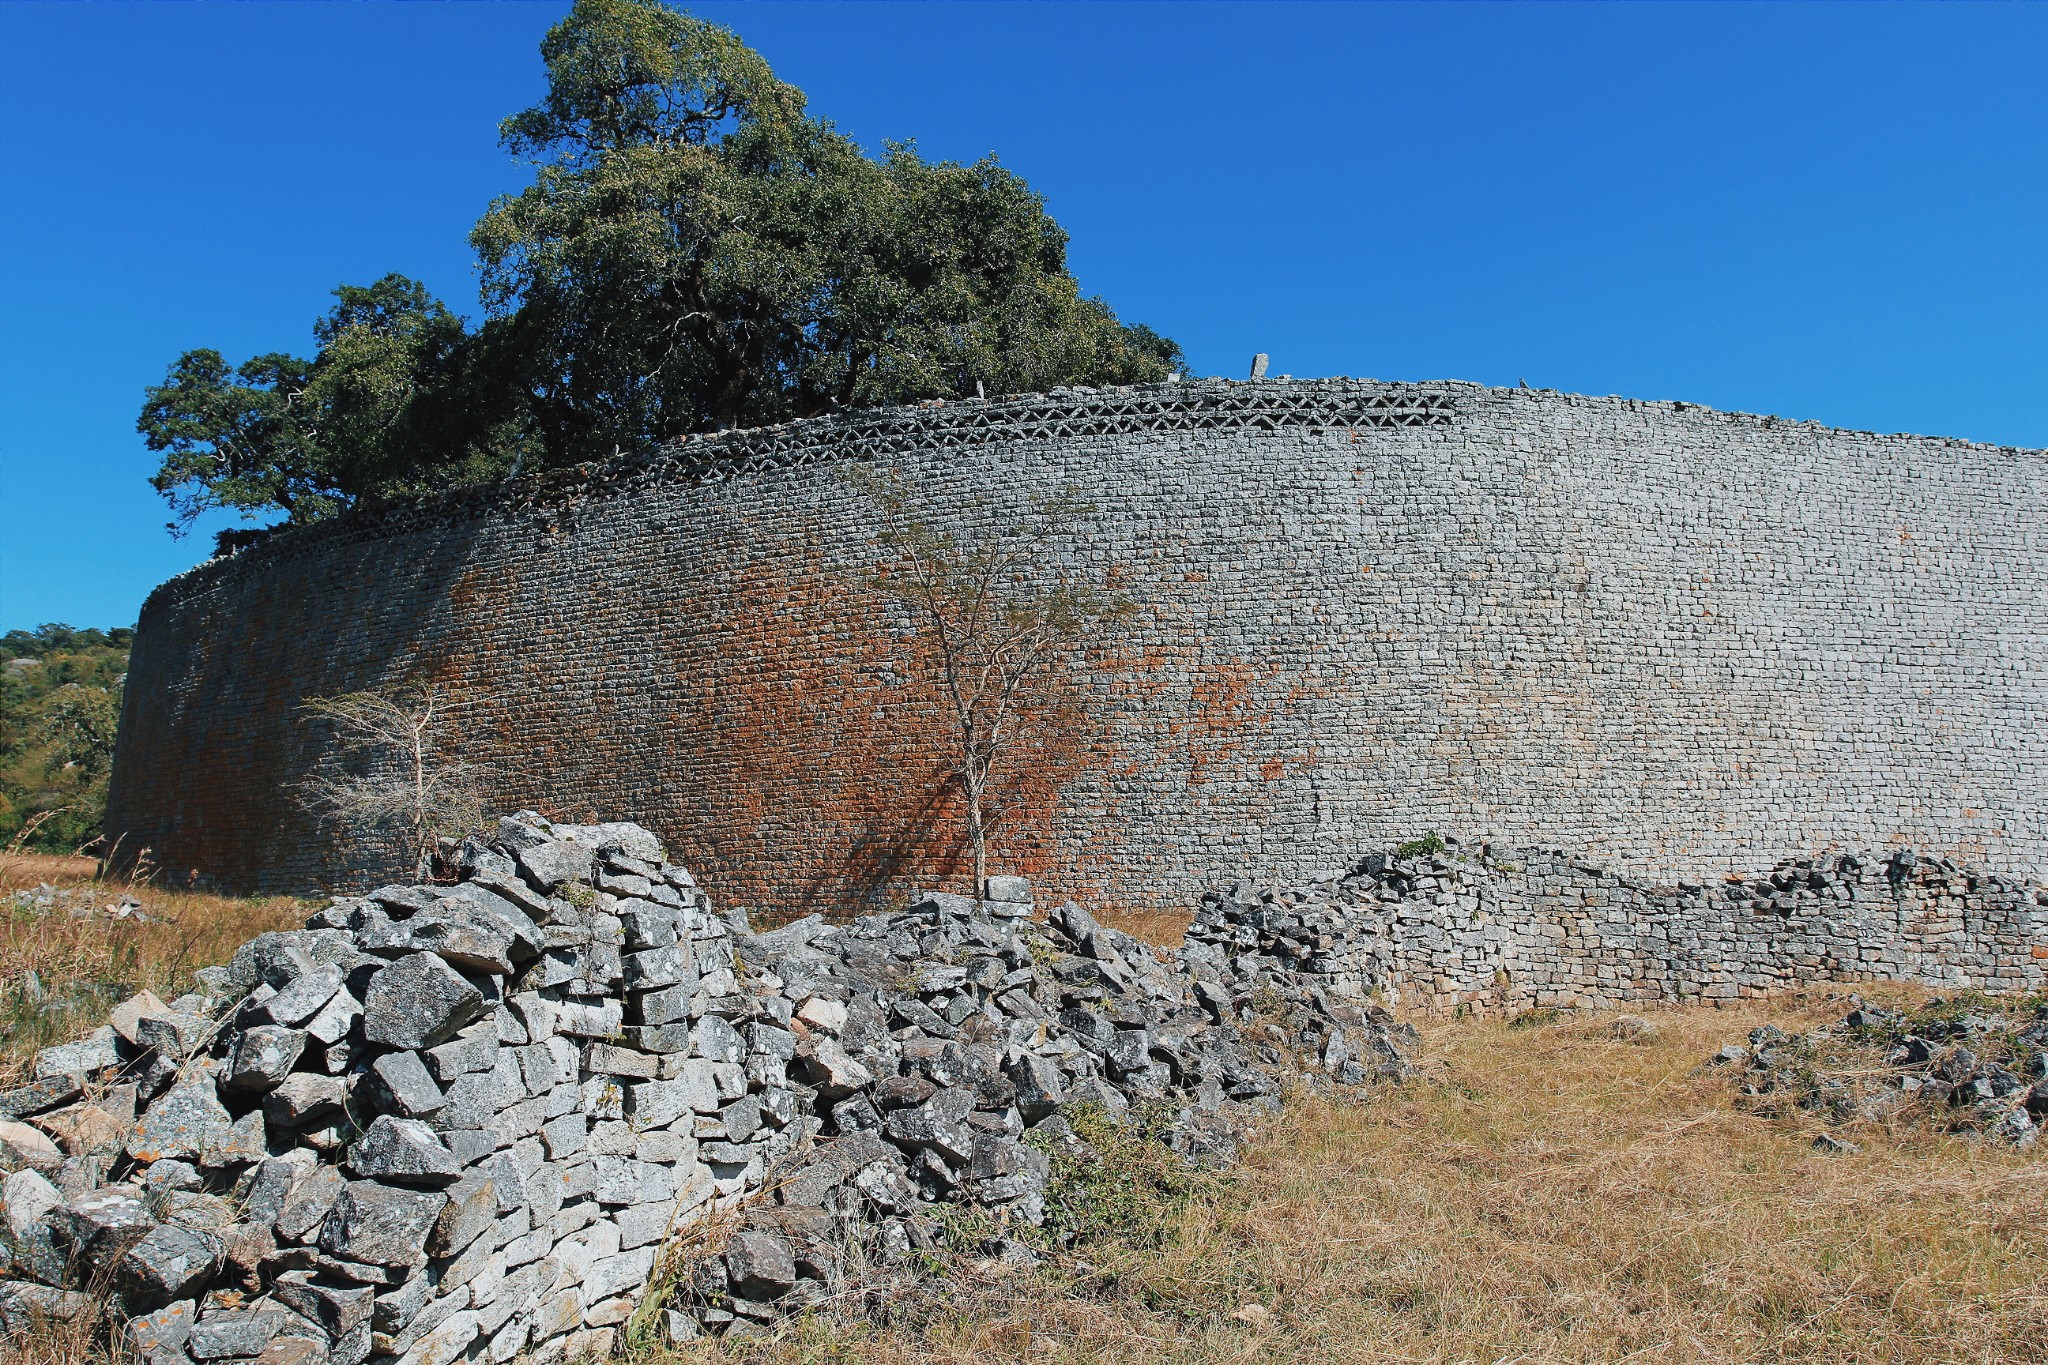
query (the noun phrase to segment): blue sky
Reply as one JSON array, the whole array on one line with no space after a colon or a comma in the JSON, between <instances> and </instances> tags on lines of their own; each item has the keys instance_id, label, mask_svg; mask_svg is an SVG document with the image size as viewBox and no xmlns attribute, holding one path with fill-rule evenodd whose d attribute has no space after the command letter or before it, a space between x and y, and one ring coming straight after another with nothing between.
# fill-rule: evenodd
<instances>
[{"instance_id":1,"label":"blue sky","mask_svg":"<svg viewBox=\"0 0 2048 1365\"><path fill-rule=\"evenodd\" d=\"M2048 447L2048 6L1799 5L753 4L692 7L738 29L825 114L867 144L914 136L927 155L969 159L993 150L1048 197L1084 287L1181 341L1199 372L1242 375L1253 351L1271 352L1275 372L1462 379L1689 401L1859 427ZM465 233L490 199L524 181L495 143L495 122L540 93L538 41L563 5L3 5L0 11L0 627L130 624L152 585L204 558L213 527L174 541L134 421L142 391L187 347L304 351L333 286L402 270L474 315L475 277Z\"/></svg>"}]
</instances>

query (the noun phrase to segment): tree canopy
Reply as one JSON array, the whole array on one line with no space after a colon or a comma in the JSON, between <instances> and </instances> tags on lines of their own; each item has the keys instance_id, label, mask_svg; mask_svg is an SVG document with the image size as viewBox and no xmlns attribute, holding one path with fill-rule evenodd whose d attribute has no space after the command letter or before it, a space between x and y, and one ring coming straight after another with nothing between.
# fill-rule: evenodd
<instances>
[{"instance_id":1,"label":"tree canopy","mask_svg":"<svg viewBox=\"0 0 2048 1365\"><path fill-rule=\"evenodd\" d=\"M690 433L918 399L1164 379L1182 363L1175 344L1082 293L1065 264L1067 239L1035 191L991 156L970 165L925 159L906 141L872 156L808 108L735 33L649 0L580 0L543 40L547 95L500 125L501 145L535 166L531 185L492 204L474 230L486 317L474 329L403 275L336 290L337 304L316 326L313 359L268 353L231 367L216 350L188 350L148 394L138 427L164 462L153 480L183 526L213 507L311 522L366 498L397 497L640 449Z\"/></svg>"}]
</instances>

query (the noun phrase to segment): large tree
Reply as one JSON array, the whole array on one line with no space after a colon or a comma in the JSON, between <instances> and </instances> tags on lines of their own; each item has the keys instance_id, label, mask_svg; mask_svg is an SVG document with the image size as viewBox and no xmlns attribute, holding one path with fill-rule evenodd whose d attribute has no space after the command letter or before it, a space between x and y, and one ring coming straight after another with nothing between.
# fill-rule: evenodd
<instances>
[{"instance_id":1,"label":"large tree","mask_svg":"<svg viewBox=\"0 0 2048 1365\"><path fill-rule=\"evenodd\" d=\"M368 286L341 286L333 309L313 327L317 350L312 360L284 353L261 354L233 367L211 348L188 351L173 364L164 383L148 389L137 428L163 460L151 483L170 501L180 531L209 509L230 509L251 517L282 512L289 523L319 520L365 497L402 497L499 475L524 448L523 417L491 354L496 335L475 335L421 284L394 273Z\"/></svg>"},{"instance_id":2,"label":"large tree","mask_svg":"<svg viewBox=\"0 0 2048 1365\"><path fill-rule=\"evenodd\" d=\"M503 145L536 166L532 185L493 204L471 236L481 262L486 320L475 332L413 282L394 275L367 289L342 288L312 360L265 354L232 369L216 351L189 351L150 394L139 426L165 461L155 480L184 522L215 506L312 521L354 501L497 477L518 463L560 465L643 448L688 433L921 398L1163 379L1181 363L1177 346L1082 293L1065 265L1066 236L1026 184L991 158L968 165L924 160L908 142L871 156L820 118L733 33L649 0L580 0L543 41L547 96L500 126Z\"/></svg>"},{"instance_id":3,"label":"large tree","mask_svg":"<svg viewBox=\"0 0 2048 1365\"><path fill-rule=\"evenodd\" d=\"M506 147L539 163L534 185L495 204L473 233L492 315L519 321L543 437L553 458L578 458L698 431L927 397L1164 379L1180 360L1177 348L1148 329L1122 325L1103 302L1083 297L1065 265L1066 236L1025 183L990 158L971 165L926 162L910 144L891 144L878 160L805 109L805 100L730 32L648 0L581 0L544 43L550 93L503 124Z\"/></svg>"}]
</instances>

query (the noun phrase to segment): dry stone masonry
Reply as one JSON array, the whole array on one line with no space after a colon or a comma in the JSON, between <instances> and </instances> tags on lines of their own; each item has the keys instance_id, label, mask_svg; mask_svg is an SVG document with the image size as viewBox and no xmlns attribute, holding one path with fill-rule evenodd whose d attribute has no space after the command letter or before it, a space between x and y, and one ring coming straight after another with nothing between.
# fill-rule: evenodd
<instances>
[{"instance_id":1,"label":"dry stone masonry","mask_svg":"<svg viewBox=\"0 0 2048 1365\"><path fill-rule=\"evenodd\" d=\"M939 1211L970 1207L1020 1234L1045 1225L1053 1162L1089 1156L1068 1115L1135 1121L1191 1161L1223 1160L1301 1057L1329 1084L1402 1076L1409 1033L1376 1008L1331 996L1305 976L1168 956L1065 905L1038 923L1023 879L993 878L982 901L930 893L905 910L834 925L810 918L763 935L713 913L706 896L649 832L631 824L555 825L530 814L501 821L493 842L462 844L453 885L391 885L337 901L301 930L259 936L179 1000L131 999L94 1035L41 1053L33 1082L0 1094L0 1331L98 1317L142 1365L258 1359L266 1365L554 1361L610 1350L634 1315L671 1338L743 1330L839 1288L857 1267L913 1266L942 1239ZM720 1214L726 1236L704 1256L660 1258ZM1028 1241L1002 1235L997 1254L1033 1256ZM679 1286L647 1300L649 1281Z\"/></svg>"},{"instance_id":2,"label":"dry stone masonry","mask_svg":"<svg viewBox=\"0 0 2048 1365\"><path fill-rule=\"evenodd\" d=\"M1450 383L1279 381L1184 384L928 405L695 439L652 455L357 513L283 535L163 585L143 610L108 815L120 852L237 887L300 890L391 879L355 846L278 809L277 793L330 753L296 710L303 698L394 682L439 681L456 697L465 757L492 766L502 808L531 804L566 820L605 810L659 830L722 905L837 914L924 885L963 886L943 729L904 622L859 589L875 555L873 518L842 472L857 461L902 475L940 528L971 538L1043 492L1065 488L1097 509L1065 556L1071 569L1117 575L1141 609L1109 651L1081 672L1087 719L1011 768L1003 856L1049 895L1093 905L1180 907L1251 866L1303 881L1336 849L1390 846L1429 828L1517 843L1559 842L1629 876L1695 880L1822 853L1905 847L2018 876L2048 875L2048 456L1957 441L1857 433L1697 407Z\"/></svg>"},{"instance_id":3,"label":"dry stone masonry","mask_svg":"<svg viewBox=\"0 0 2048 1365\"><path fill-rule=\"evenodd\" d=\"M1844 855L1788 862L1759 877L1655 887L1554 850L1460 845L1453 840L1432 851L1395 850L1292 887L1238 886L1203 897L1183 955L1224 970L1242 963L1261 973L1276 964L1336 996L1439 1009L1613 1008L1632 1001L1730 999L1820 981L1900 980L2018 995L2048 987L2048 888L1989 876L1903 850L1886 855Z\"/></svg>"}]
</instances>

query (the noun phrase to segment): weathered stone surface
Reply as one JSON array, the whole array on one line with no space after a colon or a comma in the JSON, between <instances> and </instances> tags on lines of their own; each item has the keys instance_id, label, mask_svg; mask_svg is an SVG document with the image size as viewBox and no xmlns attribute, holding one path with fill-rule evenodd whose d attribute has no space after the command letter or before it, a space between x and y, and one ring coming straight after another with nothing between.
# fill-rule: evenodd
<instances>
[{"instance_id":1,"label":"weathered stone surface","mask_svg":"<svg viewBox=\"0 0 2048 1365\"><path fill-rule=\"evenodd\" d=\"M162 1225L150 1229L114 1262L114 1288L129 1314L153 1313L177 1299L191 1297L203 1288L225 1253L219 1238L185 1227Z\"/></svg>"},{"instance_id":2,"label":"weathered stone surface","mask_svg":"<svg viewBox=\"0 0 2048 1365\"><path fill-rule=\"evenodd\" d=\"M134 1045L140 1042L138 1029L139 1021L144 1016L168 1012L168 1006L155 993L145 990L130 997L109 1012L108 1023L121 1038Z\"/></svg>"},{"instance_id":3,"label":"weathered stone surface","mask_svg":"<svg viewBox=\"0 0 2048 1365\"><path fill-rule=\"evenodd\" d=\"M483 1013L482 994L443 960L430 953L418 952L402 958L379 970L371 979L364 1001L364 1032L369 1041L389 1048L426 1049L444 1041Z\"/></svg>"},{"instance_id":4,"label":"weathered stone surface","mask_svg":"<svg viewBox=\"0 0 2048 1365\"><path fill-rule=\"evenodd\" d=\"M185 1357L183 1348L189 1339L196 1314L191 1302L176 1302L152 1312L133 1316L124 1324L120 1335L123 1344L134 1357L151 1365L161 1361L168 1365Z\"/></svg>"},{"instance_id":5,"label":"weathered stone surface","mask_svg":"<svg viewBox=\"0 0 2048 1365\"><path fill-rule=\"evenodd\" d=\"M203 1078L177 1086L153 1102L139 1119L126 1144L129 1155L140 1161L152 1161L166 1157L195 1161L232 1129L233 1120L218 1098L211 1080Z\"/></svg>"},{"instance_id":6,"label":"weathered stone surface","mask_svg":"<svg viewBox=\"0 0 2048 1365\"><path fill-rule=\"evenodd\" d=\"M306 1046L307 1036L303 1030L277 1025L260 1025L245 1030L236 1041L223 1080L225 1088L246 1095L261 1094L273 1089L289 1075Z\"/></svg>"},{"instance_id":7,"label":"weathered stone surface","mask_svg":"<svg viewBox=\"0 0 2048 1365\"><path fill-rule=\"evenodd\" d=\"M767 1232L747 1231L734 1235L724 1257L735 1293L753 1299L772 1299L786 1293L796 1285L797 1275L793 1254L788 1243L781 1238Z\"/></svg>"},{"instance_id":8,"label":"weathered stone surface","mask_svg":"<svg viewBox=\"0 0 2048 1365\"><path fill-rule=\"evenodd\" d=\"M291 1028L302 1028L331 1000L342 985L343 973L338 965L322 964L294 978L261 1005L262 1012L275 1024Z\"/></svg>"},{"instance_id":9,"label":"weathered stone surface","mask_svg":"<svg viewBox=\"0 0 2048 1365\"><path fill-rule=\"evenodd\" d=\"M87 1294L47 1286L16 1281L0 1281L0 1335L23 1336L46 1334L55 1326L83 1319L95 1309L94 1299Z\"/></svg>"},{"instance_id":10,"label":"weathered stone surface","mask_svg":"<svg viewBox=\"0 0 2048 1365\"><path fill-rule=\"evenodd\" d=\"M0 1119L11 1120L39 1113L76 1099L84 1092L84 1077L76 1075L41 1078L29 1084L0 1093Z\"/></svg>"},{"instance_id":11,"label":"weathered stone surface","mask_svg":"<svg viewBox=\"0 0 2048 1365\"><path fill-rule=\"evenodd\" d=\"M374 1061L371 1068L377 1079L383 1102L403 1117L419 1118L433 1114L445 1105L445 1096L416 1052L399 1051L384 1054Z\"/></svg>"},{"instance_id":12,"label":"weathered stone surface","mask_svg":"<svg viewBox=\"0 0 2048 1365\"><path fill-rule=\"evenodd\" d=\"M274 1221L278 1234L289 1241L300 1242L310 1239L324 1223L346 1182L338 1170L331 1166L309 1166L295 1177Z\"/></svg>"},{"instance_id":13,"label":"weathered stone surface","mask_svg":"<svg viewBox=\"0 0 2048 1365\"><path fill-rule=\"evenodd\" d=\"M460 1174L460 1165L430 1126L419 1120L385 1115L378 1116L349 1150L348 1163L354 1174L366 1178L403 1184L438 1186L453 1182Z\"/></svg>"},{"instance_id":14,"label":"weathered stone surface","mask_svg":"<svg viewBox=\"0 0 2048 1365\"><path fill-rule=\"evenodd\" d=\"M215 1034L214 1021L202 1016L174 1011L162 1013L143 1016L136 1023L137 1042L142 1046L154 1049L161 1055L172 1060L183 1060L204 1047Z\"/></svg>"},{"instance_id":15,"label":"weathered stone surface","mask_svg":"<svg viewBox=\"0 0 2048 1365\"><path fill-rule=\"evenodd\" d=\"M494 1226L499 1213L497 1186L490 1175L472 1171L447 1189L448 1203L439 1216L428 1242L429 1254L436 1257L452 1256L469 1246L477 1237Z\"/></svg>"},{"instance_id":16,"label":"weathered stone surface","mask_svg":"<svg viewBox=\"0 0 2048 1365\"><path fill-rule=\"evenodd\" d=\"M198 1361L255 1357L275 1342L304 1326L303 1320L287 1310L275 1306L237 1311L210 1311L193 1324L185 1349Z\"/></svg>"},{"instance_id":17,"label":"weathered stone surface","mask_svg":"<svg viewBox=\"0 0 2048 1365\"><path fill-rule=\"evenodd\" d=\"M120 1057L116 1044L116 1032L110 1027L103 1027L75 1042L44 1049L37 1055L36 1072L38 1078L64 1077L94 1073L120 1064Z\"/></svg>"},{"instance_id":18,"label":"weathered stone surface","mask_svg":"<svg viewBox=\"0 0 2048 1365\"><path fill-rule=\"evenodd\" d=\"M320 1233L320 1247L336 1257L378 1265L404 1267L425 1265L427 1237L449 1200L439 1191L403 1189L368 1180L354 1180L342 1187Z\"/></svg>"},{"instance_id":19,"label":"weathered stone surface","mask_svg":"<svg viewBox=\"0 0 2048 1365\"><path fill-rule=\"evenodd\" d=\"M339 1078L298 1071L286 1078L264 1098L264 1111L270 1121L282 1127L307 1127L340 1113L346 1097L345 1083Z\"/></svg>"},{"instance_id":20,"label":"weathered stone surface","mask_svg":"<svg viewBox=\"0 0 2048 1365\"><path fill-rule=\"evenodd\" d=\"M132 1194L116 1190L102 1190L76 1195L48 1215L56 1239L88 1277L105 1271L132 1245L157 1224L142 1201Z\"/></svg>"}]
</instances>

